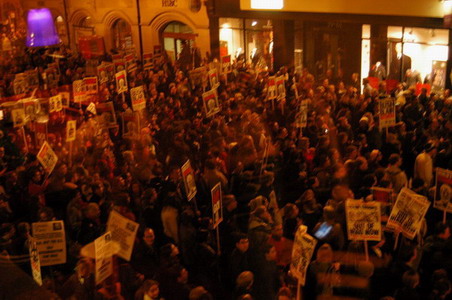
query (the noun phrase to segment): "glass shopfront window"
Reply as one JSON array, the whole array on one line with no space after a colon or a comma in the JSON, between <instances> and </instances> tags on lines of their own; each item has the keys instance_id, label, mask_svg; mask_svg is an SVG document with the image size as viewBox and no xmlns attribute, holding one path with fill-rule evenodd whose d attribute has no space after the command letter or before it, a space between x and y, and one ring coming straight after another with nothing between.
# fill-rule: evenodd
<instances>
[{"instance_id":1,"label":"glass shopfront window","mask_svg":"<svg viewBox=\"0 0 452 300\"><path fill-rule=\"evenodd\" d=\"M264 67L270 67L272 62L273 44L273 28L270 20L250 19L226 18L219 18L220 31L220 56L232 55L233 59L241 59L256 66Z\"/></svg>"}]
</instances>

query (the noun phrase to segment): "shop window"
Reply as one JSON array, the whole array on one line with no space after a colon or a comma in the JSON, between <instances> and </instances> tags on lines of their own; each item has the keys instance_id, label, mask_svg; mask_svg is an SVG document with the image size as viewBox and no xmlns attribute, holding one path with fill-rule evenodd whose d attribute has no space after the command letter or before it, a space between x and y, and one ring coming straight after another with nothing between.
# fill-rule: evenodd
<instances>
[{"instance_id":1,"label":"shop window","mask_svg":"<svg viewBox=\"0 0 452 300\"><path fill-rule=\"evenodd\" d=\"M220 26L220 56L231 55L234 57L244 54L243 25L243 19L227 18L220 18L219 22Z\"/></svg>"},{"instance_id":2,"label":"shop window","mask_svg":"<svg viewBox=\"0 0 452 300\"><path fill-rule=\"evenodd\" d=\"M133 47L132 38L131 26L124 20L123 19L119 19L114 22L112 29L113 47L116 49L129 49Z\"/></svg>"},{"instance_id":3,"label":"shop window","mask_svg":"<svg viewBox=\"0 0 452 300\"><path fill-rule=\"evenodd\" d=\"M251 19L245 21L246 35L247 57L253 66L261 69L270 68L272 67L273 47L273 28L272 24L270 20L255 20Z\"/></svg>"}]
</instances>

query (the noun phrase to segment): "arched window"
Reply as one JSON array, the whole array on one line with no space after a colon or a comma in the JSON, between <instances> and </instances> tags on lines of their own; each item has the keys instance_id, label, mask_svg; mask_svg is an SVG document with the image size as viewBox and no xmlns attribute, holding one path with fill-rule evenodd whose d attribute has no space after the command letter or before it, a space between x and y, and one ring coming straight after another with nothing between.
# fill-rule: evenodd
<instances>
[{"instance_id":1,"label":"arched window","mask_svg":"<svg viewBox=\"0 0 452 300\"><path fill-rule=\"evenodd\" d=\"M118 19L113 23L112 30L113 48L118 49L125 49L132 48L133 44L132 39L132 34L131 27L126 21L122 19Z\"/></svg>"}]
</instances>

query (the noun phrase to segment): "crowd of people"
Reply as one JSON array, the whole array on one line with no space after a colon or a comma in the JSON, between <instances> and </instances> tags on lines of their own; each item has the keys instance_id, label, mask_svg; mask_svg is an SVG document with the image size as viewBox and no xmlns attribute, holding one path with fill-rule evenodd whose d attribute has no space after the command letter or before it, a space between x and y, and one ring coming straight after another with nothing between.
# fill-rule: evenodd
<instances>
[{"instance_id":1,"label":"crowd of people","mask_svg":"<svg viewBox=\"0 0 452 300\"><path fill-rule=\"evenodd\" d=\"M450 299L452 268L450 224L442 222L443 212L430 207L421 230L413 241L401 236L396 243L395 233L385 229L380 242L369 242L369 260L364 259L364 242L348 240L344 208L346 199L362 199L372 202L372 187L393 188L395 198L404 186L432 201L435 167L452 170L452 100L449 89L440 94L423 92L417 95L414 88L400 84L396 90L374 89L365 80L363 90L356 74L349 78L334 78L331 71L317 79L306 68L297 74L292 66L256 73L252 65L236 59L230 74L221 74L217 91L221 108L219 113L206 118L202 94L209 86L193 85L186 66L164 59L151 70L145 70L139 60L137 69L127 74L129 87L145 86L146 108L140 111L139 134L123 136L124 124L119 121L125 113L130 113L132 105L129 92L117 94L114 81L100 84L95 104L112 101L118 125L114 127L101 127L94 112L85 109L89 103L70 102L65 114L50 115L47 141L58 156L58 165L48 175L36 159L38 148L30 137L26 148L19 137L21 130L4 121L0 141L1 188L0 207L0 247L3 264L9 261L31 275L29 259L20 259L28 255L31 223L63 219L66 233L67 264L42 267L43 287L57 299L152 299L181 300L222 299L287 300L296 298L298 283L289 270L295 233L300 225L305 225L312 236L326 225L331 229L317 237L318 242L301 291L302 299ZM63 47L50 50L32 50L0 63L0 94L6 97L14 94L14 74L37 68L43 70L58 57L59 78L57 87L43 89L45 78L39 78L41 88L35 95L42 98L57 95L59 89L87 76L88 64L83 57ZM94 282L94 259L82 256L80 250L104 233L109 214L113 210L140 224L131 261L115 258L115 273L97 287ZM396 96L396 124L385 130L379 129L379 100ZM212 223L211 188L221 183L223 219L219 226L219 242ZM188 159L195 172L197 195L188 202L180 169ZM284 76L285 80L285 99L268 100L266 83L270 75ZM63 140L66 120L77 120L77 139L71 146ZM299 129L296 120L301 100L308 100L307 125ZM90 61L112 61L110 54ZM197 64L207 66L212 62L205 58Z\"/></svg>"}]
</instances>

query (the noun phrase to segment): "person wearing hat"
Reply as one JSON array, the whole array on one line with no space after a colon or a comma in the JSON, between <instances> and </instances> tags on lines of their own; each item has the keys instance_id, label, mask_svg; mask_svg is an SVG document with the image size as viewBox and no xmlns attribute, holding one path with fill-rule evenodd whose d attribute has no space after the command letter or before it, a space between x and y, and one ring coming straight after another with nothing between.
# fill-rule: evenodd
<instances>
[{"instance_id":1,"label":"person wearing hat","mask_svg":"<svg viewBox=\"0 0 452 300\"><path fill-rule=\"evenodd\" d=\"M414 178L418 178L423 180L426 187L430 187L433 182L433 160L437 153L436 146L432 142L428 142L425 146L424 151L416 157L414 169Z\"/></svg>"}]
</instances>

